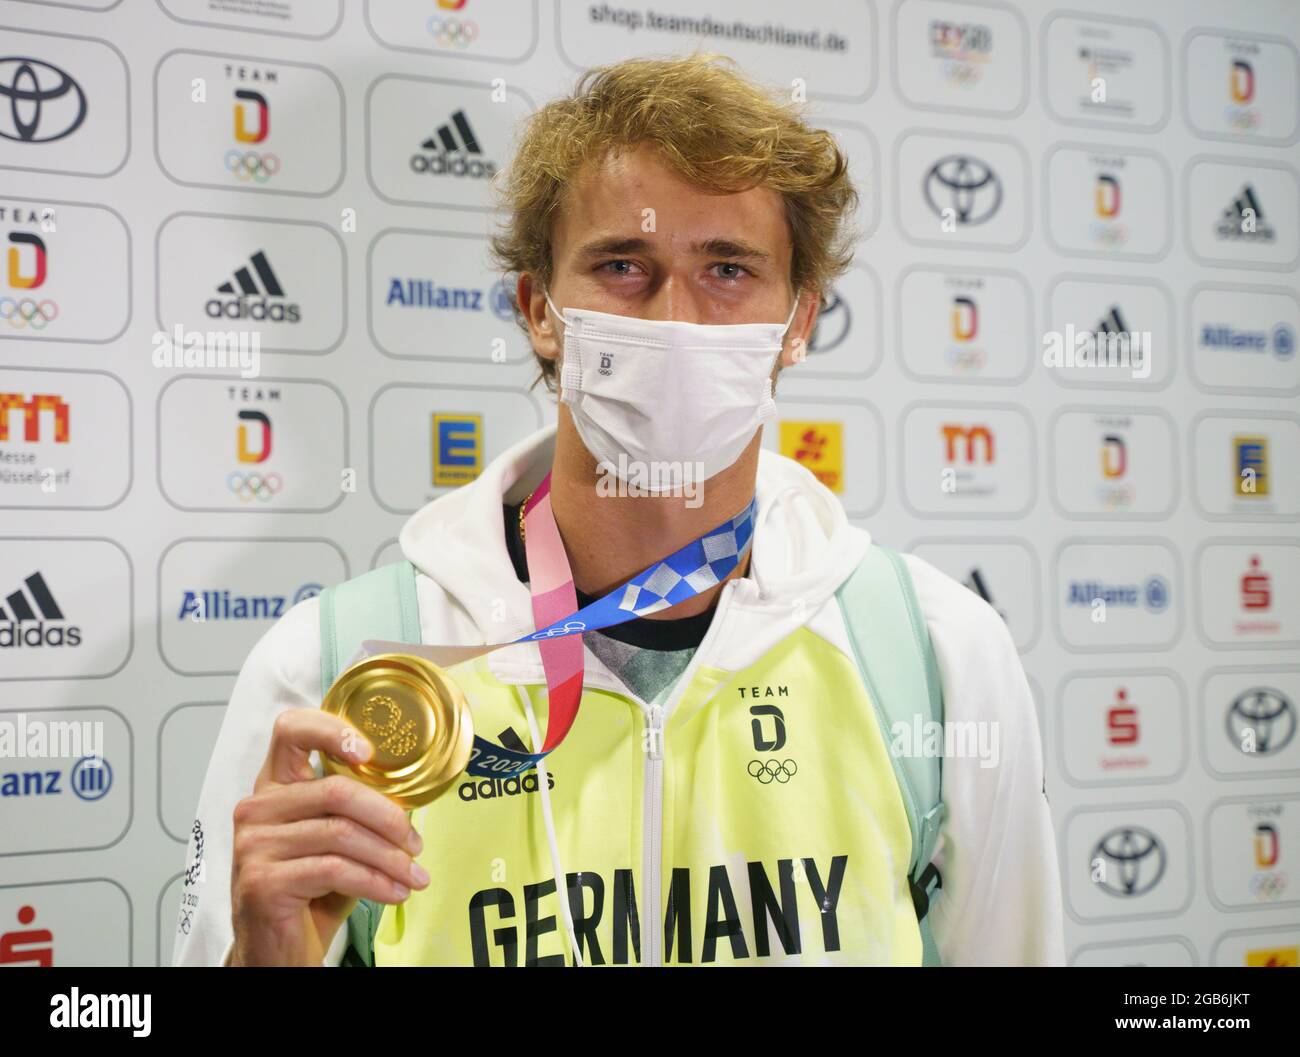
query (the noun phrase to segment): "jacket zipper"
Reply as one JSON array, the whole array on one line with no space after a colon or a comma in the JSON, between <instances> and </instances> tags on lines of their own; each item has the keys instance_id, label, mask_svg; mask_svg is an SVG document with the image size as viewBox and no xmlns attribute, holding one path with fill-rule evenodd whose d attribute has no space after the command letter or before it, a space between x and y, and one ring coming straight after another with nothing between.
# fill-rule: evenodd
<instances>
[{"instance_id":1,"label":"jacket zipper","mask_svg":"<svg viewBox=\"0 0 1300 1057\"><path fill-rule=\"evenodd\" d=\"M643 812L644 848L643 876L645 890L643 916L643 965L662 965L661 943L662 937L659 911L662 864L664 708L658 704L647 709L647 733L648 739L645 769L645 804Z\"/></svg>"},{"instance_id":2,"label":"jacket zipper","mask_svg":"<svg viewBox=\"0 0 1300 1057\"><path fill-rule=\"evenodd\" d=\"M663 966L662 854L663 802L663 775L666 750L666 720L693 680L702 658L716 636L726 606L733 592L752 582L743 578L724 582L709 628L664 705L645 706L649 743L646 747L643 820L643 874L645 894L638 902L642 907L642 966Z\"/></svg>"}]
</instances>

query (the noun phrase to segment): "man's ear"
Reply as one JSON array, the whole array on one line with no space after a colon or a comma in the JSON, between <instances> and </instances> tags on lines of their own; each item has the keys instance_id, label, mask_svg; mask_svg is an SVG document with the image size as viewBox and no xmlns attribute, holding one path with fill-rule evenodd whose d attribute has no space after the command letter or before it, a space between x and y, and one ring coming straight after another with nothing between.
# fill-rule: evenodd
<instances>
[{"instance_id":1,"label":"man's ear","mask_svg":"<svg viewBox=\"0 0 1300 1057\"><path fill-rule=\"evenodd\" d=\"M784 342L780 362L782 367L790 367L803 361L806 357L808 348L820 308L820 294L815 291L802 291L799 295L799 304Z\"/></svg>"},{"instance_id":2,"label":"man's ear","mask_svg":"<svg viewBox=\"0 0 1300 1057\"><path fill-rule=\"evenodd\" d=\"M516 298L529 328L530 340L535 353L545 360L554 361L559 358L562 347L556 321L546 302L543 285L528 273L521 273L517 281Z\"/></svg>"}]
</instances>

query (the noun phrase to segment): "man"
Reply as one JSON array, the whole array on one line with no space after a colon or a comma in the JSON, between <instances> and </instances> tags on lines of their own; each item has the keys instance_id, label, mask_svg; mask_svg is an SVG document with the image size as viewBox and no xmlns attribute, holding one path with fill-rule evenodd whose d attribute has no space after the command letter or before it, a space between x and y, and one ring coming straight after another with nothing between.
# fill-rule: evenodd
<instances>
[{"instance_id":1,"label":"man","mask_svg":"<svg viewBox=\"0 0 1300 1057\"><path fill-rule=\"evenodd\" d=\"M943 828L928 870L930 904L909 879L914 798L896 771L871 675L854 662L862 644L839 601L843 588L877 549L821 484L796 463L760 450L761 426L777 372L798 367L824 292L853 256L847 216L856 199L834 139L707 55L676 61L634 61L587 73L574 94L532 115L505 186L508 222L494 242L548 387L560 391L557 425L514 446L470 484L427 505L401 531L402 552L415 567L421 641L445 646L508 642L534 630L523 506L550 472L550 502L581 607L719 525L745 521L754 541L727 578L678 603L584 637L585 695L569 737L531 773L507 782L465 776L434 802L410 813L350 776L316 777L312 751L356 763L370 748L322 710L320 602L298 604L253 649L238 680L201 795L186 900L177 964L921 964L927 929L943 964L1059 964L1063 959L1059 881L1034 704L1008 631L985 601L918 559L904 559L941 679L945 719L994 731L998 757L959 755L942 760ZM539 749L547 710L546 673L532 644L487 653L456 676L472 704L475 731L514 750ZM663 455L679 488L647 495L630 487L637 464Z\"/></svg>"}]
</instances>

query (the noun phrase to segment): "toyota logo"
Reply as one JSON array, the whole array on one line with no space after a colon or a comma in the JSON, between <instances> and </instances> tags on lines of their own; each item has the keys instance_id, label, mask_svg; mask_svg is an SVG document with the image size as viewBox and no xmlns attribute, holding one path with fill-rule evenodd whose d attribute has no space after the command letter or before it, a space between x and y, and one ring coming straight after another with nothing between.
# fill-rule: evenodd
<instances>
[{"instance_id":1,"label":"toyota logo","mask_svg":"<svg viewBox=\"0 0 1300 1057\"><path fill-rule=\"evenodd\" d=\"M1227 733L1234 746L1244 753L1251 752L1264 756L1278 752L1290 743L1296 731L1296 712L1289 699L1280 691L1267 687L1256 687L1242 693L1231 702L1226 718ZM1250 730L1249 742L1245 735Z\"/></svg>"},{"instance_id":2,"label":"toyota logo","mask_svg":"<svg viewBox=\"0 0 1300 1057\"><path fill-rule=\"evenodd\" d=\"M80 86L68 73L53 65L33 58L11 57L0 58L0 137L21 142L51 142L68 136L82 124L87 112L86 96Z\"/></svg>"},{"instance_id":3,"label":"toyota logo","mask_svg":"<svg viewBox=\"0 0 1300 1057\"><path fill-rule=\"evenodd\" d=\"M1165 872L1167 856L1162 844L1150 831L1138 826L1117 827L1104 835L1094 849L1090 859L1094 866L1099 862L1102 868L1096 883L1109 894L1125 897L1140 896L1154 888Z\"/></svg>"},{"instance_id":4,"label":"toyota logo","mask_svg":"<svg viewBox=\"0 0 1300 1057\"><path fill-rule=\"evenodd\" d=\"M1002 204L1003 192L1000 180L987 164L977 159L962 155L949 155L940 159L930 168L923 182L923 192L927 203L936 215L945 216L945 210L953 210L957 223L967 226L982 224L996 214Z\"/></svg>"}]
</instances>

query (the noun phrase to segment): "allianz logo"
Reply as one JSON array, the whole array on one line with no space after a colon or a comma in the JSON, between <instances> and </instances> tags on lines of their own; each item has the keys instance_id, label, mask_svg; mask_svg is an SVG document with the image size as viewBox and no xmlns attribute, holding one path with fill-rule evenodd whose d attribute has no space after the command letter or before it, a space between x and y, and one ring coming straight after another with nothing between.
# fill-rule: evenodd
<instances>
[{"instance_id":1,"label":"allianz logo","mask_svg":"<svg viewBox=\"0 0 1300 1057\"><path fill-rule=\"evenodd\" d=\"M212 621L276 620L300 601L317 596L323 589L320 584L311 583L300 586L291 597L287 595L244 595L222 589L184 591L177 619L200 623Z\"/></svg>"},{"instance_id":2,"label":"allianz logo","mask_svg":"<svg viewBox=\"0 0 1300 1057\"><path fill-rule=\"evenodd\" d=\"M37 768L19 771L0 771L0 799L62 796L70 792L77 799L88 802L104 799L113 786L113 770L107 759L101 756L85 756L68 767Z\"/></svg>"}]
</instances>

